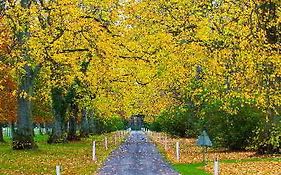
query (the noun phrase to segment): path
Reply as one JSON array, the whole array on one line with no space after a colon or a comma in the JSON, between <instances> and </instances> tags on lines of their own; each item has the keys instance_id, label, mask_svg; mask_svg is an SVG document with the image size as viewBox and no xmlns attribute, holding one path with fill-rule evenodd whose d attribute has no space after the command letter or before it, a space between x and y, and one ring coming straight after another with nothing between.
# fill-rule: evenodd
<instances>
[{"instance_id":1,"label":"path","mask_svg":"<svg viewBox=\"0 0 281 175\"><path fill-rule=\"evenodd\" d=\"M99 175L178 175L170 166L169 164L164 161L162 156L158 152L156 147L150 141L144 133L140 131L132 131L127 140L116 150L110 155L98 174Z\"/></svg>"}]
</instances>

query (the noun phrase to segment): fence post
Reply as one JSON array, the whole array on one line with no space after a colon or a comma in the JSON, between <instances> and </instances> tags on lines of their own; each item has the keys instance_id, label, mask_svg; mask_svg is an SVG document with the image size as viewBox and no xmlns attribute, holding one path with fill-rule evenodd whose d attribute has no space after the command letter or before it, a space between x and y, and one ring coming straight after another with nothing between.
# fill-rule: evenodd
<instances>
[{"instance_id":1,"label":"fence post","mask_svg":"<svg viewBox=\"0 0 281 175\"><path fill-rule=\"evenodd\" d=\"M118 131L118 136L120 141L122 139L121 136L121 131Z\"/></svg>"},{"instance_id":2,"label":"fence post","mask_svg":"<svg viewBox=\"0 0 281 175\"><path fill-rule=\"evenodd\" d=\"M93 161L96 161L96 143L97 142L93 141L93 148L92 152L93 156L92 154L93 158Z\"/></svg>"},{"instance_id":3,"label":"fence post","mask_svg":"<svg viewBox=\"0 0 281 175\"><path fill-rule=\"evenodd\" d=\"M108 150L108 141L106 136L105 139L105 149Z\"/></svg>"},{"instance_id":4,"label":"fence post","mask_svg":"<svg viewBox=\"0 0 281 175\"><path fill-rule=\"evenodd\" d=\"M217 157L216 157L214 161L214 175L219 175L219 161Z\"/></svg>"},{"instance_id":5,"label":"fence post","mask_svg":"<svg viewBox=\"0 0 281 175\"><path fill-rule=\"evenodd\" d=\"M178 140L176 143L176 156L178 162L180 159L180 146Z\"/></svg>"},{"instance_id":6,"label":"fence post","mask_svg":"<svg viewBox=\"0 0 281 175\"><path fill-rule=\"evenodd\" d=\"M164 142L165 146L166 147L164 147L166 151L167 149L167 135L165 135L165 144Z\"/></svg>"},{"instance_id":7,"label":"fence post","mask_svg":"<svg viewBox=\"0 0 281 175\"><path fill-rule=\"evenodd\" d=\"M58 164L56 167L56 175L61 175L60 168L60 166Z\"/></svg>"}]
</instances>

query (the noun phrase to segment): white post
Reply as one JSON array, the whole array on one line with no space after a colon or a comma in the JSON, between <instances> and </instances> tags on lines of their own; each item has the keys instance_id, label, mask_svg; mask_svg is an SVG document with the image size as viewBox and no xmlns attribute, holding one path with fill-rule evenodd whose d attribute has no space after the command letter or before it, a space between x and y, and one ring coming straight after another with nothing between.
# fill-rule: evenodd
<instances>
[{"instance_id":1,"label":"white post","mask_svg":"<svg viewBox=\"0 0 281 175\"><path fill-rule=\"evenodd\" d=\"M105 139L105 149L108 150L108 141L106 136Z\"/></svg>"},{"instance_id":2,"label":"white post","mask_svg":"<svg viewBox=\"0 0 281 175\"><path fill-rule=\"evenodd\" d=\"M61 175L60 168L60 166L58 164L56 167L56 175Z\"/></svg>"},{"instance_id":3,"label":"white post","mask_svg":"<svg viewBox=\"0 0 281 175\"><path fill-rule=\"evenodd\" d=\"M180 159L180 149L179 142L176 142L176 156L178 162Z\"/></svg>"},{"instance_id":4,"label":"white post","mask_svg":"<svg viewBox=\"0 0 281 175\"><path fill-rule=\"evenodd\" d=\"M93 161L96 161L96 143L97 142L93 141L93 148L92 152L93 156L92 154L93 158Z\"/></svg>"},{"instance_id":5,"label":"white post","mask_svg":"<svg viewBox=\"0 0 281 175\"><path fill-rule=\"evenodd\" d=\"M219 175L219 162L217 157L214 162L214 175Z\"/></svg>"}]
</instances>

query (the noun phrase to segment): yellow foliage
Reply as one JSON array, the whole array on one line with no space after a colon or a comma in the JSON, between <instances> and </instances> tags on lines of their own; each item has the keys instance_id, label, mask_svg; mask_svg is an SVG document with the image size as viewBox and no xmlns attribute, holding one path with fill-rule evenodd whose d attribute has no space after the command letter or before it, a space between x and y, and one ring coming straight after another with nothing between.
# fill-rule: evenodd
<instances>
[{"instance_id":1,"label":"yellow foliage","mask_svg":"<svg viewBox=\"0 0 281 175\"><path fill-rule=\"evenodd\" d=\"M227 0L217 4L213 4L206 0L197 2L176 0L170 1L151 1L147 0L139 1L118 1L63 0L59 1L44 1L43 5L34 1L29 8L24 8L17 4L12 7L12 2L7 2L9 8L5 11L4 18L16 39L21 33L28 32L25 38L20 38L24 41L17 41L10 54L9 60L13 63L16 70L20 72L25 65L33 67L40 65L45 73L40 73L48 87L59 86L67 87L77 80L83 83L87 92L81 100L85 106L93 106L107 117L115 113L121 113L126 117L136 113L142 113L149 116L158 114L164 109L176 104L180 103L182 96L192 97L198 105L203 101L195 98L197 94L202 93L203 89L186 91L187 87L198 75L198 66L203 70L200 74L203 87L209 91L204 100L219 99L223 101L237 97L257 100L257 106L265 109L280 106L280 66L280 44L269 44L265 28L261 25L260 11L255 10L257 2L244 0L240 1ZM268 23L269 27L280 23L280 11L275 15L279 16ZM89 63L87 70L83 72L81 67L85 62ZM229 104L225 103L224 110L232 111ZM95 94L97 99L91 100L88 94ZM22 56L26 50L29 59ZM45 92L46 97L51 94Z\"/></svg>"}]
</instances>

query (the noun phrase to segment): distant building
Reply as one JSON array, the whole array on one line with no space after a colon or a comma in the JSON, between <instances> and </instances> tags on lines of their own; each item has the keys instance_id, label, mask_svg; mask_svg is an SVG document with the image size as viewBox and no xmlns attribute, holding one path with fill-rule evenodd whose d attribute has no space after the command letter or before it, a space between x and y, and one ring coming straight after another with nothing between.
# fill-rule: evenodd
<instances>
[{"instance_id":1,"label":"distant building","mask_svg":"<svg viewBox=\"0 0 281 175\"><path fill-rule=\"evenodd\" d=\"M132 115L129 122L129 127L133 130L141 130L142 126L143 128L144 122L144 115L138 114L136 115Z\"/></svg>"}]
</instances>

